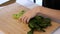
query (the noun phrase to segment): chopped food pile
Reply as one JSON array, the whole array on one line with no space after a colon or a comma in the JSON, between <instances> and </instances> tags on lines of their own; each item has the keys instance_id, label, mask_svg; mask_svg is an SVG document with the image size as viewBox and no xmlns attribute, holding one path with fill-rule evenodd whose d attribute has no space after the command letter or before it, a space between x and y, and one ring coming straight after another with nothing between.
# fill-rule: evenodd
<instances>
[{"instance_id":1,"label":"chopped food pile","mask_svg":"<svg viewBox=\"0 0 60 34\"><path fill-rule=\"evenodd\" d=\"M34 18L30 19L29 23L28 24L28 25L31 30L26 34L33 34L34 31L37 30L35 31L40 31L45 32L45 30L44 29L52 25L51 23L51 19L42 17L43 16L35 16Z\"/></svg>"},{"instance_id":2,"label":"chopped food pile","mask_svg":"<svg viewBox=\"0 0 60 34\"><path fill-rule=\"evenodd\" d=\"M23 15L25 12L23 9L22 11L21 11L17 14L13 14L13 18L15 19L19 19L19 17Z\"/></svg>"},{"instance_id":3,"label":"chopped food pile","mask_svg":"<svg viewBox=\"0 0 60 34\"><path fill-rule=\"evenodd\" d=\"M28 24L28 26L30 29L30 31L26 33L29 34L33 34L34 31L39 31L46 32L46 30L45 29L53 24L51 24L51 19L49 18L45 18L41 16L36 16L31 19L30 20ZM19 17L23 15L25 12L23 9L22 11L21 11L17 14L13 14L13 18L15 19L19 19Z\"/></svg>"}]
</instances>

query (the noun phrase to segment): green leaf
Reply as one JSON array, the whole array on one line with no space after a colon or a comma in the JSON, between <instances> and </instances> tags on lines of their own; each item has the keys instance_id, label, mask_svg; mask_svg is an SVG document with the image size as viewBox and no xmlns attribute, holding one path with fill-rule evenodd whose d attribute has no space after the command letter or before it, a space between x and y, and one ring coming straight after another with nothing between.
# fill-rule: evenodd
<instances>
[{"instance_id":1,"label":"green leaf","mask_svg":"<svg viewBox=\"0 0 60 34\"><path fill-rule=\"evenodd\" d=\"M13 14L13 18L15 19L19 19L19 17L20 17L26 12L23 10L21 11L17 14Z\"/></svg>"},{"instance_id":2,"label":"green leaf","mask_svg":"<svg viewBox=\"0 0 60 34\"><path fill-rule=\"evenodd\" d=\"M18 19L20 16L17 14L13 14L13 17L14 19Z\"/></svg>"},{"instance_id":3,"label":"green leaf","mask_svg":"<svg viewBox=\"0 0 60 34\"><path fill-rule=\"evenodd\" d=\"M28 25L31 29L35 28L34 23L29 23Z\"/></svg>"},{"instance_id":4,"label":"green leaf","mask_svg":"<svg viewBox=\"0 0 60 34\"><path fill-rule=\"evenodd\" d=\"M33 34L33 30L31 30L26 34Z\"/></svg>"}]
</instances>

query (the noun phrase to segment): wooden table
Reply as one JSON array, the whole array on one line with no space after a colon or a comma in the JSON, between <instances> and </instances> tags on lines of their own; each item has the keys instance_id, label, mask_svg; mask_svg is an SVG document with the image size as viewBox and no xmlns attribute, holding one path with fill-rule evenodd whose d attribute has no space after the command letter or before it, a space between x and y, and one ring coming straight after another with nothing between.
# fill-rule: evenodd
<instances>
[{"instance_id":1,"label":"wooden table","mask_svg":"<svg viewBox=\"0 0 60 34\"><path fill-rule=\"evenodd\" d=\"M19 12L19 11L23 10L28 11L29 9L23 6L18 4L19 3L16 3L9 5L1 9L0 10L0 30L1 30L7 34L28 34L26 33L30 30L27 24L23 23L20 22L20 21L13 19L12 15ZM56 28L60 26L60 24L57 23L52 21L52 26L47 28L46 31L47 32L41 32L35 31L34 34L51 34L51 32L53 32Z\"/></svg>"}]
</instances>

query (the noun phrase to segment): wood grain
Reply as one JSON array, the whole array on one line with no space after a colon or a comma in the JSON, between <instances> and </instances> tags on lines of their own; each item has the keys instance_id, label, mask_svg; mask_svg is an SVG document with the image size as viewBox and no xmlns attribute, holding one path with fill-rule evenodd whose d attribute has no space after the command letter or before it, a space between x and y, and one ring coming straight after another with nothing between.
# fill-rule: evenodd
<instances>
[{"instance_id":1,"label":"wood grain","mask_svg":"<svg viewBox=\"0 0 60 34\"><path fill-rule=\"evenodd\" d=\"M12 15L19 12L19 11L23 10L28 11L29 9L20 5L16 3L13 4L8 6L0 10L0 30L1 30L7 34L28 34L26 33L30 30L27 24L21 22L17 20L13 19ZM45 32L41 32L35 31L34 34L51 34L51 32L52 32L58 27L59 27L60 24L57 23L52 21L52 26L45 29L47 31Z\"/></svg>"}]
</instances>

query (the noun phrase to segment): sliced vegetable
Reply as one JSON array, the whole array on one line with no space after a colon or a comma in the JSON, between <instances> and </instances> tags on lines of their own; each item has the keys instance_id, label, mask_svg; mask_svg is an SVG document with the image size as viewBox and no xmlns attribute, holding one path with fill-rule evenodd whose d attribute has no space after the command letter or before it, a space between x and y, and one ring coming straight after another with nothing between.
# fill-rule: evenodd
<instances>
[{"instance_id":1,"label":"sliced vegetable","mask_svg":"<svg viewBox=\"0 0 60 34\"><path fill-rule=\"evenodd\" d=\"M14 19L18 19L20 16L17 14L13 14L13 17Z\"/></svg>"},{"instance_id":2,"label":"sliced vegetable","mask_svg":"<svg viewBox=\"0 0 60 34\"><path fill-rule=\"evenodd\" d=\"M17 14L13 14L13 18L15 19L19 19L19 17L23 15L25 12L23 9L22 11L21 11Z\"/></svg>"}]
</instances>

